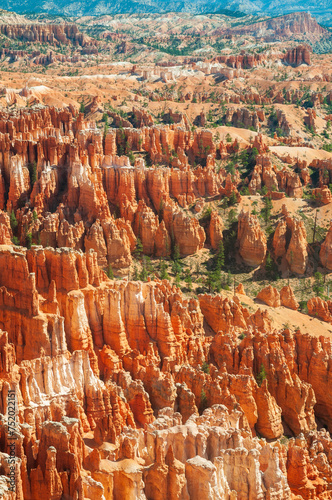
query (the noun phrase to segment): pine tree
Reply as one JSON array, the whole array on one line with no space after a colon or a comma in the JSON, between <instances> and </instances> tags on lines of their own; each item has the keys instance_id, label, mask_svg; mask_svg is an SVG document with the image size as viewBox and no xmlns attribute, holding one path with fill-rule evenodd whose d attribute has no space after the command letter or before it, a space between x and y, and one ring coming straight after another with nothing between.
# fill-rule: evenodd
<instances>
[{"instance_id":1,"label":"pine tree","mask_svg":"<svg viewBox=\"0 0 332 500\"><path fill-rule=\"evenodd\" d=\"M324 286L323 277L321 273L319 272L317 272L314 274L315 280L313 287L313 291L315 292L316 296L322 296L324 291Z\"/></svg>"},{"instance_id":2,"label":"pine tree","mask_svg":"<svg viewBox=\"0 0 332 500\"><path fill-rule=\"evenodd\" d=\"M229 205L231 206L235 206L233 205L237 204L237 199L235 191L232 191L232 192L229 198Z\"/></svg>"},{"instance_id":3,"label":"pine tree","mask_svg":"<svg viewBox=\"0 0 332 500\"><path fill-rule=\"evenodd\" d=\"M206 361L204 361L201 367L201 369L204 373L209 374L210 374L210 372L209 363Z\"/></svg>"},{"instance_id":4,"label":"pine tree","mask_svg":"<svg viewBox=\"0 0 332 500\"><path fill-rule=\"evenodd\" d=\"M167 272L167 264L163 258L160 262L159 271L160 269L160 279L165 279L169 280L169 276Z\"/></svg>"},{"instance_id":5,"label":"pine tree","mask_svg":"<svg viewBox=\"0 0 332 500\"><path fill-rule=\"evenodd\" d=\"M265 368L263 364L261 364L260 371L257 375L256 378L257 383L259 387L261 386L263 382L267 377L266 371Z\"/></svg>"},{"instance_id":6,"label":"pine tree","mask_svg":"<svg viewBox=\"0 0 332 500\"><path fill-rule=\"evenodd\" d=\"M192 281L190 269L186 269L185 274L184 280L188 286L189 291L193 290L192 289Z\"/></svg>"},{"instance_id":7,"label":"pine tree","mask_svg":"<svg viewBox=\"0 0 332 500\"><path fill-rule=\"evenodd\" d=\"M114 279L114 276L111 264L109 264L107 269L106 273L109 279Z\"/></svg>"},{"instance_id":8,"label":"pine tree","mask_svg":"<svg viewBox=\"0 0 332 500\"><path fill-rule=\"evenodd\" d=\"M37 167L36 162L33 162L28 165L28 166L29 173L31 186L32 188L37 179Z\"/></svg>"},{"instance_id":9,"label":"pine tree","mask_svg":"<svg viewBox=\"0 0 332 500\"><path fill-rule=\"evenodd\" d=\"M13 211L11 211L10 216L10 222L11 228L14 234L16 232L18 225L17 218L16 220L15 212Z\"/></svg>"},{"instance_id":10,"label":"pine tree","mask_svg":"<svg viewBox=\"0 0 332 500\"><path fill-rule=\"evenodd\" d=\"M129 160L131 165L133 165L135 162L135 157L132 151L130 150L128 153Z\"/></svg>"},{"instance_id":11,"label":"pine tree","mask_svg":"<svg viewBox=\"0 0 332 500\"><path fill-rule=\"evenodd\" d=\"M215 285L215 277L213 272L208 272L206 277L205 280L205 284L207 287L209 292L214 291Z\"/></svg>"},{"instance_id":12,"label":"pine tree","mask_svg":"<svg viewBox=\"0 0 332 500\"><path fill-rule=\"evenodd\" d=\"M143 252L143 246L141 241L139 237L137 237L136 244L136 246L133 253L136 258L139 258Z\"/></svg>"},{"instance_id":13,"label":"pine tree","mask_svg":"<svg viewBox=\"0 0 332 500\"><path fill-rule=\"evenodd\" d=\"M139 279L144 282L147 281L148 277L148 272L146 267L146 263L144 259L143 262L142 269L139 275Z\"/></svg>"},{"instance_id":14,"label":"pine tree","mask_svg":"<svg viewBox=\"0 0 332 500\"><path fill-rule=\"evenodd\" d=\"M221 203L221 207L225 210L224 211L228 208L229 204L229 199L228 197L224 197Z\"/></svg>"},{"instance_id":15,"label":"pine tree","mask_svg":"<svg viewBox=\"0 0 332 500\"><path fill-rule=\"evenodd\" d=\"M230 227L236 220L236 213L235 209L231 209L228 214L228 223Z\"/></svg>"},{"instance_id":16,"label":"pine tree","mask_svg":"<svg viewBox=\"0 0 332 500\"><path fill-rule=\"evenodd\" d=\"M138 269L136 265L134 267L134 271L132 279L134 280L132 281L138 281L139 279Z\"/></svg>"},{"instance_id":17,"label":"pine tree","mask_svg":"<svg viewBox=\"0 0 332 500\"><path fill-rule=\"evenodd\" d=\"M267 274L271 279L273 272L273 261L270 252L268 252L266 259L265 268Z\"/></svg>"},{"instance_id":18,"label":"pine tree","mask_svg":"<svg viewBox=\"0 0 332 500\"><path fill-rule=\"evenodd\" d=\"M108 132L109 127L108 122L105 122L104 127L104 137L105 139Z\"/></svg>"},{"instance_id":19,"label":"pine tree","mask_svg":"<svg viewBox=\"0 0 332 500\"><path fill-rule=\"evenodd\" d=\"M158 213L159 223L161 223L163 219L164 207L164 203L163 199L161 199L159 204L159 208Z\"/></svg>"},{"instance_id":20,"label":"pine tree","mask_svg":"<svg viewBox=\"0 0 332 500\"><path fill-rule=\"evenodd\" d=\"M221 270L224 266L225 262L225 258L224 245L222 240L220 240L215 258L215 269L217 270Z\"/></svg>"},{"instance_id":21,"label":"pine tree","mask_svg":"<svg viewBox=\"0 0 332 500\"><path fill-rule=\"evenodd\" d=\"M32 244L32 234L30 231L28 234L27 232L25 239L26 246L29 250L31 248Z\"/></svg>"},{"instance_id":22,"label":"pine tree","mask_svg":"<svg viewBox=\"0 0 332 500\"><path fill-rule=\"evenodd\" d=\"M206 394L204 390L202 388L201 395L200 407L199 409L201 414L207 407L208 409L208 402Z\"/></svg>"},{"instance_id":23,"label":"pine tree","mask_svg":"<svg viewBox=\"0 0 332 500\"><path fill-rule=\"evenodd\" d=\"M179 246L176 244L175 244L173 249L172 256L173 261L177 262L180 258L180 253Z\"/></svg>"},{"instance_id":24,"label":"pine tree","mask_svg":"<svg viewBox=\"0 0 332 500\"><path fill-rule=\"evenodd\" d=\"M266 224L269 222L271 214L272 206L272 202L270 197L266 196L263 198L264 206L261 211L261 214Z\"/></svg>"}]
</instances>

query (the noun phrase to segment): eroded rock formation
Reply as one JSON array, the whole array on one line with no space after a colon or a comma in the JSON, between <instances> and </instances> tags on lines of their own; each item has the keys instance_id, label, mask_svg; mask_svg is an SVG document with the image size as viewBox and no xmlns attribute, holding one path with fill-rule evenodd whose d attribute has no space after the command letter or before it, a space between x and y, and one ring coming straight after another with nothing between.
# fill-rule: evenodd
<instances>
[{"instance_id":1,"label":"eroded rock formation","mask_svg":"<svg viewBox=\"0 0 332 500\"><path fill-rule=\"evenodd\" d=\"M328 499L332 480L332 398L330 394L332 343L328 334L302 334L300 328L280 326L282 314L300 318L297 290L288 284L251 288L251 283L227 275L229 261L250 272L252 279L267 279L268 266L300 276L312 271L310 258L319 253L324 269L330 269L331 229L322 244L309 245L303 220L283 208L273 236L268 221L254 212L256 197L262 191L261 207L272 205L274 218L278 201L288 195L296 206L311 178L307 166L288 158L280 169L279 157L270 153L267 138L258 133L244 145L237 139L223 141L205 127L210 120L204 111L199 112L200 129L192 127L186 113L170 109L163 114L162 125L146 110L135 108L126 115L107 110L106 119L112 119L114 127L102 130L73 108L42 107L0 112L0 485L5 499L14 500L9 489L8 441L8 390L14 391L16 400L16 500L109 499L255 500ZM237 105L227 110L226 117L233 125L258 128L267 120L263 108L251 112L239 103L271 104L271 98L254 93L226 98ZM89 39L67 26L42 30L30 27L35 41L46 37L48 44L71 43L89 47ZM332 324L332 302L315 296L307 304L309 316ZM239 70L268 62L259 55L243 54L217 61ZM328 203L327 163L311 164L318 172L314 196ZM102 99L96 95L86 107L87 115L102 113ZM300 16L298 25L286 23L282 30L295 32L311 23L307 16ZM285 113L279 109L275 117L284 134L291 126ZM12 38L27 37L26 31L2 28ZM177 99L207 101L203 92ZM157 266L145 276L151 258L158 257ZM131 48L122 39L119 52L128 52ZM188 286L176 287L180 275ZM236 161L251 162L248 171ZM26 85L21 97L30 95ZM234 279L234 294L228 289Z\"/></svg>"}]
</instances>

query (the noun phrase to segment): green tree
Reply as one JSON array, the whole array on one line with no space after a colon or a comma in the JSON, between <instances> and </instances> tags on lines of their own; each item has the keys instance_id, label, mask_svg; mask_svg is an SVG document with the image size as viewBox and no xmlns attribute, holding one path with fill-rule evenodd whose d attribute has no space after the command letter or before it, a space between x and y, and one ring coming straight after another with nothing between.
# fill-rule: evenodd
<instances>
[{"instance_id":1,"label":"green tree","mask_svg":"<svg viewBox=\"0 0 332 500\"><path fill-rule=\"evenodd\" d=\"M137 266L135 264L134 268L133 277L132 276L133 281L138 281L139 279L139 275Z\"/></svg>"},{"instance_id":2,"label":"green tree","mask_svg":"<svg viewBox=\"0 0 332 500\"><path fill-rule=\"evenodd\" d=\"M106 273L109 279L114 279L113 269L112 268L111 264L109 264L107 269Z\"/></svg>"},{"instance_id":3,"label":"green tree","mask_svg":"<svg viewBox=\"0 0 332 500\"><path fill-rule=\"evenodd\" d=\"M27 248L30 249L32 245L32 233L30 232L28 232L25 237L25 243Z\"/></svg>"},{"instance_id":4,"label":"green tree","mask_svg":"<svg viewBox=\"0 0 332 500\"><path fill-rule=\"evenodd\" d=\"M235 209L231 209L228 214L228 224L231 225L236 221L236 211Z\"/></svg>"},{"instance_id":5,"label":"green tree","mask_svg":"<svg viewBox=\"0 0 332 500\"><path fill-rule=\"evenodd\" d=\"M180 277L180 273L177 273L175 276L175 282L177 286L179 286L181 281Z\"/></svg>"},{"instance_id":6,"label":"green tree","mask_svg":"<svg viewBox=\"0 0 332 500\"><path fill-rule=\"evenodd\" d=\"M229 198L229 205L232 206L236 205L237 203L237 199L235 191L232 191L232 192Z\"/></svg>"},{"instance_id":7,"label":"green tree","mask_svg":"<svg viewBox=\"0 0 332 500\"><path fill-rule=\"evenodd\" d=\"M205 361L204 361L201 367L201 369L204 373L209 374L210 372L209 364Z\"/></svg>"},{"instance_id":8,"label":"green tree","mask_svg":"<svg viewBox=\"0 0 332 500\"><path fill-rule=\"evenodd\" d=\"M146 262L146 261L143 257L142 265L142 269L139 275L139 279L144 282L147 281L148 277L148 272Z\"/></svg>"},{"instance_id":9,"label":"green tree","mask_svg":"<svg viewBox=\"0 0 332 500\"><path fill-rule=\"evenodd\" d=\"M190 269L187 268L185 272L184 280L188 286L189 291L193 290L192 289L192 282L191 273Z\"/></svg>"},{"instance_id":10,"label":"green tree","mask_svg":"<svg viewBox=\"0 0 332 500\"><path fill-rule=\"evenodd\" d=\"M79 112L85 114L85 106L83 100L80 104Z\"/></svg>"},{"instance_id":11,"label":"green tree","mask_svg":"<svg viewBox=\"0 0 332 500\"><path fill-rule=\"evenodd\" d=\"M165 279L169 280L169 276L167 272L167 264L164 259L161 259L159 267L159 276L161 280Z\"/></svg>"},{"instance_id":12,"label":"green tree","mask_svg":"<svg viewBox=\"0 0 332 500\"><path fill-rule=\"evenodd\" d=\"M136 245L133 253L136 258L138 258L142 255L143 251L143 246L140 238L138 237L137 236Z\"/></svg>"},{"instance_id":13,"label":"green tree","mask_svg":"<svg viewBox=\"0 0 332 500\"><path fill-rule=\"evenodd\" d=\"M314 275L315 280L313 286L313 290L317 297L318 296L322 296L324 291L324 286L323 277L321 273L320 272L316 272Z\"/></svg>"},{"instance_id":14,"label":"green tree","mask_svg":"<svg viewBox=\"0 0 332 500\"><path fill-rule=\"evenodd\" d=\"M206 394L204 390L202 388L200 402L200 407L199 409L200 413L204 413L203 412L207 407L208 409L208 402Z\"/></svg>"},{"instance_id":15,"label":"green tree","mask_svg":"<svg viewBox=\"0 0 332 500\"><path fill-rule=\"evenodd\" d=\"M17 218L16 220L15 212L12 210L10 214L10 222L11 228L14 234L16 232L18 225Z\"/></svg>"},{"instance_id":16,"label":"green tree","mask_svg":"<svg viewBox=\"0 0 332 500\"><path fill-rule=\"evenodd\" d=\"M261 210L261 215L263 218L266 224L269 222L271 214L272 206L272 202L270 197L266 196L265 196L263 200L264 205L262 209Z\"/></svg>"},{"instance_id":17,"label":"green tree","mask_svg":"<svg viewBox=\"0 0 332 500\"><path fill-rule=\"evenodd\" d=\"M229 199L228 197L224 197L221 203L221 209L222 207L225 211L228 208L229 204Z\"/></svg>"},{"instance_id":18,"label":"green tree","mask_svg":"<svg viewBox=\"0 0 332 500\"><path fill-rule=\"evenodd\" d=\"M211 207L206 207L200 219L200 221L203 226L207 226L210 222L211 219L212 209Z\"/></svg>"},{"instance_id":19,"label":"green tree","mask_svg":"<svg viewBox=\"0 0 332 500\"><path fill-rule=\"evenodd\" d=\"M109 127L108 122L105 122L104 127L104 137L105 139L108 132Z\"/></svg>"},{"instance_id":20,"label":"green tree","mask_svg":"<svg viewBox=\"0 0 332 500\"><path fill-rule=\"evenodd\" d=\"M182 266L179 260L175 260L172 264L172 272L176 275L181 273L182 271Z\"/></svg>"},{"instance_id":21,"label":"green tree","mask_svg":"<svg viewBox=\"0 0 332 500\"><path fill-rule=\"evenodd\" d=\"M219 291L221 288L221 275L220 270L215 270L217 271L209 271L206 276L205 281L205 285L208 289L209 292Z\"/></svg>"},{"instance_id":22,"label":"green tree","mask_svg":"<svg viewBox=\"0 0 332 500\"><path fill-rule=\"evenodd\" d=\"M37 167L36 162L33 162L28 165L29 174L30 178L30 182L32 188L37 179Z\"/></svg>"},{"instance_id":23,"label":"green tree","mask_svg":"<svg viewBox=\"0 0 332 500\"><path fill-rule=\"evenodd\" d=\"M161 198L160 200L158 213L159 223L161 223L163 219L164 209L164 204L165 204L163 199Z\"/></svg>"},{"instance_id":24,"label":"green tree","mask_svg":"<svg viewBox=\"0 0 332 500\"><path fill-rule=\"evenodd\" d=\"M235 166L233 162L232 161L230 162L225 166L225 170L232 175L236 174L235 173Z\"/></svg>"},{"instance_id":25,"label":"green tree","mask_svg":"<svg viewBox=\"0 0 332 500\"><path fill-rule=\"evenodd\" d=\"M172 256L172 260L176 262L177 261L180 259L180 252L179 247L176 243L173 248Z\"/></svg>"},{"instance_id":26,"label":"green tree","mask_svg":"<svg viewBox=\"0 0 332 500\"><path fill-rule=\"evenodd\" d=\"M267 377L265 368L263 364L261 364L260 370L256 377L256 380L259 387L261 386L263 382Z\"/></svg>"},{"instance_id":27,"label":"green tree","mask_svg":"<svg viewBox=\"0 0 332 500\"><path fill-rule=\"evenodd\" d=\"M34 210L33 211L33 215L32 213L33 221L36 221L38 218L37 212Z\"/></svg>"},{"instance_id":28,"label":"green tree","mask_svg":"<svg viewBox=\"0 0 332 500\"><path fill-rule=\"evenodd\" d=\"M131 164L133 165L135 162L135 157L132 151L131 150L128 152L128 156Z\"/></svg>"},{"instance_id":29,"label":"green tree","mask_svg":"<svg viewBox=\"0 0 332 500\"><path fill-rule=\"evenodd\" d=\"M220 240L218 246L217 252L215 256L215 270L220 270L224 267L225 261L225 257L224 244L222 240Z\"/></svg>"},{"instance_id":30,"label":"green tree","mask_svg":"<svg viewBox=\"0 0 332 500\"><path fill-rule=\"evenodd\" d=\"M275 279L277 271L277 266L273 260L269 251L266 258L265 266L265 270L267 275L270 279Z\"/></svg>"}]
</instances>

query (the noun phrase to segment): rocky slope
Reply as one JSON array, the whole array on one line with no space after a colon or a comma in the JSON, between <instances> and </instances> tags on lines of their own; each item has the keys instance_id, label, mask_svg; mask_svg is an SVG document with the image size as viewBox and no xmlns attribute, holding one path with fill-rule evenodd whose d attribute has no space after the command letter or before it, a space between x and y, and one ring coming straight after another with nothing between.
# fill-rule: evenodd
<instances>
[{"instance_id":1,"label":"rocky slope","mask_svg":"<svg viewBox=\"0 0 332 500\"><path fill-rule=\"evenodd\" d=\"M111 5L107 5L97 0L89 4L82 2L78 4L70 4L63 2L50 4L42 0L32 3L28 0L19 3L14 0L2 0L1 7L4 9L21 13L30 12L36 13L45 12L51 14L65 15L69 16L76 15L95 15L133 13L188 12L198 14L209 14L212 12L230 15L239 18L246 14L258 14L263 15L278 16L299 11L309 12L318 17L322 23L331 20L331 9L328 0L323 0L318 3L310 0L291 2L288 0L281 5L275 1L270 2L254 0L227 0L222 6L216 1L208 2L205 0L196 0L193 5L184 0L173 0L166 5L162 0L150 0L146 3L141 0L127 0L123 3L115 2Z\"/></svg>"},{"instance_id":2,"label":"rocky slope","mask_svg":"<svg viewBox=\"0 0 332 500\"><path fill-rule=\"evenodd\" d=\"M327 500L332 498L332 401L330 393L332 303L330 296L332 281L332 157L330 141L332 114L331 56L319 56L299 39L311 37L312 42L326 38L326 32L308 15L300 14L252 24L220 16L158 15L86 17L76 23L42 17L1 22L0 163L0 496L6 500L123 500L203 500Z\"/></svg>"},{"instance_id":3,"label":"rocky slope","mask_svg":"<svg viewBox=\"0 0 332 500\"><path fill-rule=\"evenodd\" d=\"M303 498L329 498L331 439L326 429L318 431L315 417L330 429L332 416L328 385L332 343L327 337L315 338L286 330L272 332L270 318L259 309L253 315L241 304L238 297L201 295L198 300L185 298L178 288L159 280L147 283L109 280L98 267L96 251L91 250L84 254L75 250L35 247L29 250L7 246L0 247L1 279L1 374L2 386L1 411L5 416L8 409L8 391L15 391L17 409L15 434L16 498L27 499L74 497L80 495L90 499L135 498L237 498L291 498L291 491ZM6 454L2 453L2 481L5 498L11 498L6 477ZM10 440L4 416L1 447L6 450ZM284 428L296 436L287 444L275 440L284 434ZM204 321L211 327L212 335L206 336Z\"/></svg>"},{"instance_id":4,"label":"rocky slope","mask_svg":"<svg viewBox=\"0 0 332 500\"><path fill-rule=\"evenodd\" d=\"M231 155L234 143L214 142L209 129L190 130L184 117L175 117L179 124L154 125L144 110L132 110L140 127L109 128L103 135L94 123L72 109L47 108L4 111L0 115L1 175L0 318L1 330L1 479L3 498L11 499L7 450L12 441L8 429L9 393L14 390L16 404L15 441L16 499L68 498L107 499L129 498L178 499L253 499L330 498L332 405L329 395L329 374L332 356L332 339L326 334L317 337L302 334L299 329L275 328L267 310L247 308L241 301L242 285L234 293L185 295L165 278L143 281L115 280L104 274L111 268L127 275L138 250L146 255L168 258L176 246L180 257L197 254L207 243L217 250L223 240L224 221L217 211L201 219L187 208L192 205L199 214L205 199L230 197L241 198L238 190L239 178L216 166L216 155ZM273 240L273 257L282 259L294 274L304 275L309 264L308 244L304 224L284 210ZM242 211L239 218L235 249L245 264L254 267L265 265L268 243L257 216ZM301 196L299 177L288 179L286 171L274 171L266 153L257 158L251 189L274 184L276 194L288 189ZM280 293L272 287L262 290L256 298L273 309L282 307L297 311L299 305L290 286L285 286ZM331 322L330 304L312 300L308 304L309 313ZM132 166L127 155L117 156L126 150L147 153L149 161L170 166L146 167L141 157ZM327 266L330 241L330 232L321 248L321 261ZM196 161L206 166L193 169L190 165ZM255 144L263 152L259 137Z\"/></svg>"}]
</instances>

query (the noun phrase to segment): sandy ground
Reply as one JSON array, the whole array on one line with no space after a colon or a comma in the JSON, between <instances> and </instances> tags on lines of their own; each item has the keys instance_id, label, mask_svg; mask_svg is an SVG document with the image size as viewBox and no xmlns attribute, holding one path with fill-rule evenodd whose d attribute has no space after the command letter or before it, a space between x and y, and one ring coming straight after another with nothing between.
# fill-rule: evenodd
<instances>
[{"instance_id":1,"label":"sandy ground","mask_svg":"<svg viewBox=\"0 0 332 500\"><path fill-rule=\"evenodd\" d=\"M332 153L326 151L322 149L314 149L307 147L301 147L279 146L270 146L271 152L276 154L281 157L285 157L288 155L295 159L299 158L301 160L306 160L309 164L315 159L324 160L328 159L332 159Z\"/></svg>"},{"instance_id":2,"label":"sandy ground","mask_svg":"<svg viewBox=\"0 0 332 500\"><path fill-rule=\"evenodd\" d=\"M287 327L293 330L300 328L301 333L317 337L324 336L332 339L332 325L329 324L320 320L282 306L275 308L270 307L245 295L237 295L241 302L246 307L248 307L250 312L253 313L259 308L263 310L267 310L269 315L272 320L274 328L278 330ZM222 291L221 294L232 298L232 293L226 291Z\"/></svg>"}]
</instances>

